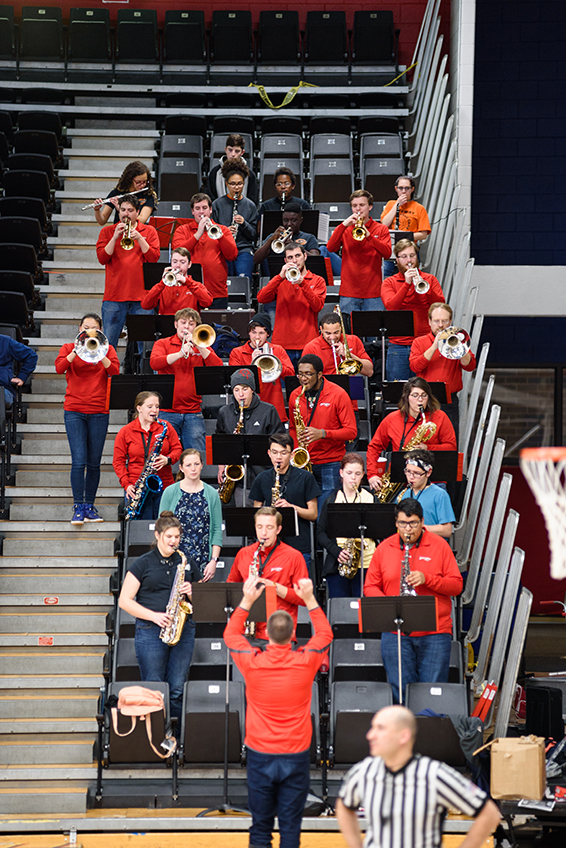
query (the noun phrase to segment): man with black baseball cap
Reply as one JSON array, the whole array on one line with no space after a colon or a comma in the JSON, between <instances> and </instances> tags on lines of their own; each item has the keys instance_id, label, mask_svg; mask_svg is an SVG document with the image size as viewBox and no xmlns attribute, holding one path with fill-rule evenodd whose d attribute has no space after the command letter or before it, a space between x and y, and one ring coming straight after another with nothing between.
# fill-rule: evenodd
<instances>
[{"instance_id":1,"label":"man with black baseball cap","mask_svg":"<svg viewBox=\"0 0 566 848\"><path fill-rule=\"evenodd\" d=\"M248 325L248 332L249 340L243 345L232 350L229 359L229 364L244 366L252 364L262 353L264 347L267 343L272 331L271 318L265 313L257 313ZM263 401L273 405L276 409L281 421L286 422L287 417L280 378L269 382L264 382L262 373L260 371L260 396ZM268 351L281 361L282 369L281 377L292 376L295 372L286 350L280 345L270 343Z\"/></svg>"}]
</instances>

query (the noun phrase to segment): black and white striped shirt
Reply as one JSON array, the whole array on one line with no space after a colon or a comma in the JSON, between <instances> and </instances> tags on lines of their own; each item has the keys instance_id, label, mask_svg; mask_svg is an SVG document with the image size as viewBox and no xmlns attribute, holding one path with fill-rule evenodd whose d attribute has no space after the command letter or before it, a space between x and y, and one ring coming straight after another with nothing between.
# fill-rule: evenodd
<instances>
[{"instance_id":1,"label":"black and white striped shirt","mask_svg":"<svg viewBox=\"0 0 566 848\"><path fill-rule=\"evenodd\" d=\"M363 808L368 822L364 848L439 848L442 840L442 824L449 808L454 808L468 816L477 816L488 799L486 793L449 766L427 757L415 755L404 767L395 773L390 771L380 757L368 757L354 766L345 777L339 795L345 806L351 809Z\"/></svg>"}]
</instances>

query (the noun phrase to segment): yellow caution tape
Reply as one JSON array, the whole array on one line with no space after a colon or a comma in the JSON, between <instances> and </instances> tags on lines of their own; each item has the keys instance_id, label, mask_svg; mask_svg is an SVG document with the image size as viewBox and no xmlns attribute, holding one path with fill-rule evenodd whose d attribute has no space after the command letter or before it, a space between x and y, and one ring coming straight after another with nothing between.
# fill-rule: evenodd
<instances>
[{"instance_id":1,"label":"yellow caution tape","mask_svg":"<svg viewBox=\"0 0 566 848\"><path fill-rule=\"evenodd\" d=\"M278 106L274 105L266 91L265 87L262 85L254 83L250 83L247 87L256 87L261 98L268 107L275 110L285 107L294 99L300 88L305 87L318 87L317 85L301 81L297 85L292 87L285 95L282 102Z\"/></svg>"},{"instance_id":2,"label":"yellow caution tape","mask_svg":"<svg viewBox=\"0 0 566 848\"><path fill-rule=\"evenodd\" d=\"M383 87L387 87L391 85L415 67L418 63L418 61L414 63L404 71L395 78L383 86Z\"/></svg>"}]
</instances>

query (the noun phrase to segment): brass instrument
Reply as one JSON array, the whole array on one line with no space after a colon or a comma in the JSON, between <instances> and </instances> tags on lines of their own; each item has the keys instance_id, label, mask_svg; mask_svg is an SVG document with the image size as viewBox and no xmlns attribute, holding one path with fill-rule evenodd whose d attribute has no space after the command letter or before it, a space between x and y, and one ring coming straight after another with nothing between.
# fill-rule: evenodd
<instances>
[{"instance_id":1,"label":"brass instrument","mask_svg":"<svg viewBox=\"0 0 566 848\"><path fill-rule=\"evenodd\" d=\"M148 191L147 185L145 188L134 191L130 191L120 195L110 198L106 198L102 205L105 205L106 202L110 200L119 200L127 196L134 195L144 192ZM81 208L81 211L96 207L96 203L94 202Z\"/></svg>"},{"instance_id":2,"label":"brass instrument","mask_svg":"<svg viewBox=\"0 0 566 848\"><path fill-rule=\"evenodd\" d=\"M166 287L173 287L182 285L179 279L179 274L182 276L181 272L176 272L172 269L166 270L163 275L162 281Z\"/></svg>"},{"instance_id":3,"label":"brass instrument","mask_svg":"<svg viewBox=\"0 0 566 848\"><path fill-rule=\"evenodd\" d=\"M177 567L175 578L165 613L172 618L172 622L160 629L160 639L166 644L170 646L176 645L180 640L187 616L192 614L193 610L192 604L186 600L180 590L181 585L185 582L185 571L187 562L185 554L179 550L181 561Z\"/></svg>"},{"instance_id":4,"label":"brass instrument","mask_svg":"<svg viewBox=\"0 0 566 848\"><path fill-rule=\"evenodd\" d=\"M291 227L285 229L283 233L279 237L272 242L271 247L272 251L277 254L280 254L284 252L286 243L290 238L292 234Z\"/></svg>"},{"instance_id":5,"label":"brass instrument","mask_svg":"<svg viewBox=\"0 0 566 848\"><path fill-rule=\"evenodd\" d=\"M464 357L470 351L470 337L468 332L462 328L451 326L437 334L438 344L438 351L441 356L450 360L458 360Z\"/></svg>"},{"instance_id":6,"label":"brass instrument","mask_svg":"<svg viewBox=\"0 0 566 848\"><path fill-rule=\"evenodd\" d=\"M260 553L263 552L264 542L258 539L258 547L254 553L250 566L248 576L257 579L259 578L259 561ZM256 627L256 623L248 620L245 627L245 635L253 638L255 635Z\"/></svg>"},{"instance_id":7,"label":"brass instrument","mask_svg":"<svg viewBox=\"0 0 566 848\"><path fill-rule=\"evenodd\" d=\"M225 466L221 483L218 492L219 497L222 503L227 504L231 500L236 483L244 477L244 470L243 466L235 464ZM239 419L232 434L238 434L242 432L244 425L244 404L240 403L239 408L240 410Z\"/></svg>"},{"instance_id":8,"label":"brass instrument","mask_svg":"<svg viewBox=\"0 0 566 848\"><path fill-rule=\"evenodd\" d=\"M92 328L81 332L76 336L74 350L76 354L82 361L90 363L98 363L107 356L109 348L109 342L103 331Z\"/></svg>"},{"instance_id":9,"label":"brass instrument","mask_svg":"<svg viewBox=\"0 0 566 848\"><path fill-rule=\"evenodd\" d=\"M429 283L423 279L415 265L415 270L417 271L417 275L413 281L414 287L417 293L421 294L425 294L429 291L430 287ZM412 264L410 267L413 268Z\"/></svg>"},{"instance_id":10,"label":"brass instrument","mask_svg":"<svg viewBox=\"0 0 566 848\"><path fill-rule=\"evenodd\" d=\"M437 429L437 425L432 422L427 422L425 416L423 407L420 405L420 412L422 416L422 422L417 428L413 436L402 449L404 453L408 452L427 442L434 434ZM381 476L381 489L376 495L379 502L384 503L391 502L405 483L395 483L391 482L391 469L389 469Z\"/></svg>"},{"instance_id":11,"label":"brass instrument","mask_svg":"<svg viewBox=\"0 0 566 848\"><path fill-rule=\"evenodd\" d=\"M295 267L291 267L287 269L285 276L287 280L293 284L297 284L301 280L302 276L300 270Z\"/></svg>"},{"instance_id":12,"label":"brass instrument","mask_svg":"<svg viewBox=\"0 0 566 848\"><path fill-rule=\"evenodd\" d=\"M362 241L366 239L369 235L369 231L364 224L362 216L359 216L352 230L352 234L353 238L357 241Z\"/></svg>"},{"instance_id":13,"label":"brass instrument","mask_svg":"<svg viewBox=\"0 0 566 848\"><path fill-rule=\"evenodd\" d=\"M338 562L338 572L340 576L350 579L353 579L357 573L362 563L362 556L361 539L357 538L336 538L337 545L347 552L349 556L349 561L345 563ZM374 540L364 538L363 565L364 569L368 567L376 547ZM356 486L356 493L352 502L354 504L359 497L359 490Z\"/></svg>"},{"instance_id":14,"label":"brass instrument","mask_svg":"<svg viewBox=\"0 0 566 848\"><path fill-rule=\"evenodd\" d=\"M271 491L271 506L275 506L276 502L280 499L281 495L280 478L279 465L277 465L275 469L275 483Z\"/></svg>"},{"instance_id":15,"label":"brass instrument","mask_svg":"<svg viewBox=\"0 0 566 848\"><path fill-rule=\"evenodd\" d=\"M216 339L216 331L211 325L205 324L199 324L192 333L192 341L196 346L203 347L211 347L214 343Z\"/></svg>"},{"instance_id":16,"label":"brass instrument","mask_svg":"<svg viewBox=\"0 0 566 848\"><path fill-rule=\"evenodd\" d=\"M141 512L144 503L149 491L157 493L162 491L163 487L163 482L158 474L154 473L154 469L155 461L160 454L167 431L167 421L157 419L157 423L164 425L162 431L156 438L153 447L144 465L142 472L135 484L135 490L133 495L125 507L124 516L126 521L136 519Z\"/></svg>"},{"instance_id":17,"label":"brass instrument","mask_svg":"<svg viewBox=\"0 0 566 848\"><path fill-rule=\"evenodd\" d=\"M127 219L126 224L126 228L124 232L123 236L120 242L121 249L128 251L134 248L134 239L130 236L135 226L132 226L130 219Z\"/></svg>"},{"instance_id":18,"label":"brass instrument","mask_svg":"<svg viewBox=\"0 0 566 848\"><path fill-rule=\"evenodd\" d=\"M282 371L282 363L280 359L274 355L269 344L267 342L262 348L262 354L253 360L253 364L257 366L261 373L261 379L262 383L269 383L274 382L281 377Z\"/></svg>"},{"instance_id":19,"label":"brass instrument","mask_svg":"<svg viewBox=\"0 0 566 848\"><path fill-rule=\"evenodd\" d=\"M218 225L211 223L213 222L208 221L206 225L205 224L207 234L209 238L213 240L217 240L221 238L223 234L221 229Z\"/></svg>"},{"instance_id":20,"label":"brass instrument","mask_svg":"<svg viewBox=\"0 0 566 848\"><path fill-rule=\"evenodd\" d=\"M312 465L309 453L307 448L302 445L293 450L291 457L290 464L294 466L308 471L312 473ZM300 411L300 398L305 394L305 387L303 386L301 391L296 399L293 412L295 427L299 444L306 427Z\"/></svg>"},{"instance_id":21,"label":"brass instrument","mask_svg":"<svg viewBox=\"0 0 566 848\"><path fill-rule=\"evenodd\" d=\"M333 344L333 351L336 370L336 374L355 375L360 373L362 369L362 363L352 357L348 343L342 314L338 304L333 310L338 316L340 320L342 339L344 347L344 358L342 362L338 363L336 350Z\"/></svg>"},{"instance_id":22,"label":"brass instrument","mask_svg":"<svg viewBox=\"0 0 566 848\"><path fill-rule=\"evenodd\" d=\"M401 568L399 596L416 596L417 594L416 590L407 582L407 578L411 572L410 566L409 547L408 541L411 535L407 533L405 537L404 554Z\"/></svg>"}]
</instances>

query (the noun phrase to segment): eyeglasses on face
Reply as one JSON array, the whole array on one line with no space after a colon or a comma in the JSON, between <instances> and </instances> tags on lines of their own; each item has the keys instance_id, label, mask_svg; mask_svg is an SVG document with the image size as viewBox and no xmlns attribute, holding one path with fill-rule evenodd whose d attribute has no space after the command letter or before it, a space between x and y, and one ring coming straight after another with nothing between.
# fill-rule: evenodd
<instances>
[{"instance_id":1,"label":"eyeglasses on face","mask_svg":"<svg viewBox=\"0 0 566 848\"><path fill-rule=\"evenodd\" d=\"M420 526L420 521L408 521L397 520L397 526L402 529L408 529L406 528L415 529Z\"/></svg>"}]
</instances>

